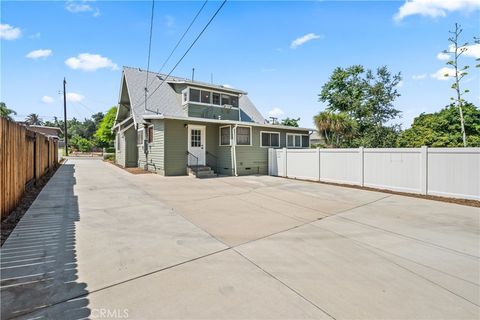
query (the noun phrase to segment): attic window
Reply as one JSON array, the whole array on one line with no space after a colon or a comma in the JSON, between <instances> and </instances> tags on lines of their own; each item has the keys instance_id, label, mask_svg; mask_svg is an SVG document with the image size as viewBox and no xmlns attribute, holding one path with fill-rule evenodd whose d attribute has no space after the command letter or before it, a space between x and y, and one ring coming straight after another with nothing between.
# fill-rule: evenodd
<instances>
[{"instance_id":1,"label":"attic window","mask_svg":"<svg viewBox=\"0 0 480 320\"><path fill-rule=\"evenodd\" d=\"M218 93L214 93L216 92L212 93L212 104L216 105L220 105L220 94Z\"/></svg>"},{"instance_id":2,"label":"attic window","mask_svg":"<svg viewBox=\"0 0 480 320\"><path fill-rule=\"evenodd\" d=\"M194 89L190 89L190 94L189 101L194 102L200 102L200 90Z\"/></svg>"}]
</instances>

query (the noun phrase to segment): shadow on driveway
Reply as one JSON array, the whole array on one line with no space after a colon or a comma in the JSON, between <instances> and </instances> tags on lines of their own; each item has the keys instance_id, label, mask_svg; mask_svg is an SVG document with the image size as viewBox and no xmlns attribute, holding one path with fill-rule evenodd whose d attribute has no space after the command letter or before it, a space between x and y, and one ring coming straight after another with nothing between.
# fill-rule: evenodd
<instances>
[{"instance_id":1,"label":"shadow on driveway","mask_svg":"<svg viewBox=\"0 0 480 320\"><path fill-rule=\"evenodd\" d=\"M91 314L88 306L86 283L78 282L75 231L75 224L79 219L78 201L74 193L75 180L74 175L75 169L73 164L63 164L43 190L7 240L1 250L1 319L28 316L32 312L36 312L35 317L40 315L50 318L59 318L78 319L87 317ZM62 302L59 308L50 308L43 315L41 309ZM69 301L63 302L76 297L82 297Z\"/></svg>"}]
</instances>

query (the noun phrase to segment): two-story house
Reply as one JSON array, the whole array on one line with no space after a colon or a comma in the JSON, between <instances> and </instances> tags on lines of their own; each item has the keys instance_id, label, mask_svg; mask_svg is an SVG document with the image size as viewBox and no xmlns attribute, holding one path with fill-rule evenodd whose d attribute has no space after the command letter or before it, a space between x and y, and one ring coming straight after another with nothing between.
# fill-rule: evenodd
<instances>
[{"instance_id":1,"label":"two-story house","mask_svg":"<svg viewBox=\"0 0 480 320\"><path fill-rule=\"evenodd\" d=\"M250 100L246 92L228 87L200 82L154 73L149 73L149 96L145 104L146 71L137 68L123 67L118 109L113 129L116 134L116 162L123 167L143 167L148 170L165 175L186 175L192 167L200 175L209 175L213 173L225 175L267 174L268 169L268 148L308 148L310 129L268 124Z\"/></svg>"}]
</instances>

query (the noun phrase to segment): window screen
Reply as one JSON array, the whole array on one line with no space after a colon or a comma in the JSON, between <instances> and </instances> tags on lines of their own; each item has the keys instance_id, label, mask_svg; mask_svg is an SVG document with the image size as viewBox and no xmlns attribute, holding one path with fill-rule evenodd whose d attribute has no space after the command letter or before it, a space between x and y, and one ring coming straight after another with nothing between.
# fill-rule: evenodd
<instances>
[{"instance_id":1,"label":"window screen","mask_svg":"<svg viewBox=\"0 0 480 320\"><path fill-rule=\"evenodd\" d=\"M221 128L220 129L220 145L230 145L230 127L223 127Z\"/></svg>"},{"instance_id":2,"label":"window screen","mask_svg":"<svg viewBox=\"0 0 480 320\"><path fill-rule=\"evenodd\" d=\"M148 143L152 143L153 141L153 132L154 134L153 126L149 126L151 127L148 127Z\"/></svg>"},{"instance_id":3,"label":"window screen","mask_svg":"<svg viewBox=\"0 0 480 320\"><path fill-rule=\"evenodd\" d=\"M239 100L237 96L231 96L231 105L234 107L238 107L239 103Z\"/></svg>"},{"instance_id":4,"label":"window screen","mask_svg":"<svg viewBox=\"0 0 480 320\"><path fill-rule=\"evenodd\" d=\"M194 89L190 89L190 101L195 102L200 102L200 90Z\"/></svg>"},{"instance_id":5,"label":"window screen","mask_svg":"<svg viewBox=\"0 0 480 320\"><path fill-rule=\"evenodd\" d=\"M220 94L218 93L212 93L212 103L216 105L220 105Z\"/></svg>"},{"instance_id":6,"label":"window screen","mask_svg":"<svg viewBox=\"0 0 480 320\"><path fill-rule=\"evenodd\" d=\"M143 140L144 140L143 136L144 130L140 130L138 131L137 132L137 145L139 145L143 144Z\"/></svg>"},{"instance_id":7,"label":"window screen","mask_svg":"<svg viewBox=\"0 0 480 320\"><path fill-rule=\"evenodd\" d=\"M302 135L302 146L305 147L309 147L309 136L307 135Z\"/></svg>"},{"instance_id":8,"label":"window screen","mask_svg":"<svg viewBox=\"0 0 480 320\"><path fill-rule=\"evenodd\" d=\"M237 144L240 145L250 145L250 128L248 127L237 127Z\"/></svg>"},{"instance_id":9,"label":"window screen","mask_svg":"<svg viewBox=\"0 0 480 320\"><path fill-rule=\"evenodd\" d=\"M289 147L293 147L294 145L293 140L294 142L294 136L292 135L287 135L287 146Z\"/></svg>"},{"instance_id":10,"label":"window screen","mask_svg":"<svg viewBox=\"0 0 480 320\"><path fill-rule=\"evenodd\" d=\"M211 103L210 100L211 92L207 91L203 91L202 89L201 94L201 101L202 103L206 103L210 104Z\"/></svg>"},{"instance_id":11,"label":"window screen","mask_svg":"<svg viewBox=\"0 0 480 320\"><path fill-rule=\"evenodd\" d=\"M229 95L222 94L221 97L222 101L221 99L221 104L224 105L231 105L231 100Z\"/></svg>"},{"instance_id":12,"label":"window screen","mask_svg":"<svg viewBox=\"0 0 480 320\"><path fill-rule=\"evenodd\" d=\"M262 132L261 139L261 146L278 147L280 146L279 135L280 137L279 133Z\"/></svg>"}]
</instances>

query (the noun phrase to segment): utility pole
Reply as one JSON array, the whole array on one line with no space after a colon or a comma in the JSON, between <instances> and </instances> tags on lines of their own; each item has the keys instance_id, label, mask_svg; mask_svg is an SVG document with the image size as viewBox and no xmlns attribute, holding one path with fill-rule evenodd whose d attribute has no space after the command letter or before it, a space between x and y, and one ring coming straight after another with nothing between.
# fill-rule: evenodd
<instances>
[{"instance_id":1,"label":"utility pole","mask_svg":"<svg viewBox=\"0 0 480 320\"><path fill-rule=\"evenodd\" d=\"M65 155L68 156L68 142L67 123L67 118L66 99L66 81L64 77L63 84L63 91L64 109L64 137L65 151Z\"/></svg>"}]
</instances>

